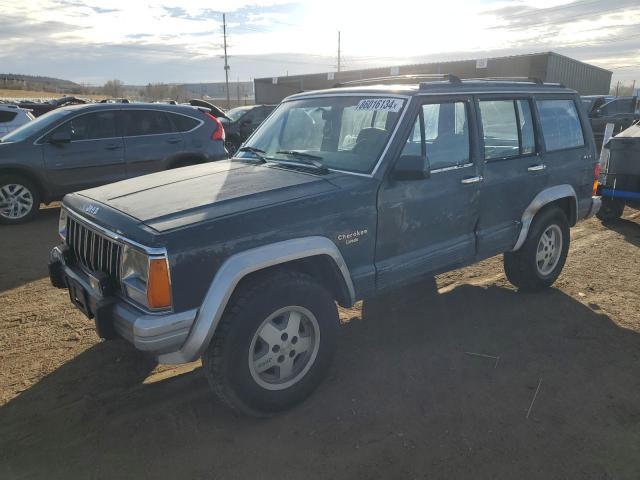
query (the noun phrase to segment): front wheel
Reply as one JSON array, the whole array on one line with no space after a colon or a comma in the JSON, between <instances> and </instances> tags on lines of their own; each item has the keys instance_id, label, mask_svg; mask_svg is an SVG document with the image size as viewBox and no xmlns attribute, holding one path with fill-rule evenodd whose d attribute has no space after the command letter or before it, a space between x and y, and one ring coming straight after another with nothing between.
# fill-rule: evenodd
<instances>
[{"instance_id":1,"label":"front wheel","mask_svg":"<svg viewBox=\"0 0 640 480\"><path fill-rule=\"evenodd\" d=\"M565 263L568 252L570 240L569 224L565 213L557 207L550 207L538 213L534 219L529 230L527 238L521 248L517 251L504 253L504 267L507 278L514 286L524 291L535 291L551 286L559 276Z\"/></svg>"},{"instance_id":2,"label":"front wheel","mask_svg":"<svg viewBox=\"0 0 640 480\"><path fill-rule=\"evenodd\" d=\"M0 223L7 224L18 224L29 220L35 216L39 209L40 197L37 189L31 181L16 175L0 176Z\"/></svg>"},{"instance_id":3,"label":"front wheel","mask_svg":"<svg viewBox=\"0 0 640 480\"><path fill-rule=\"evenodd\" d=\"M330 294L309 275L291 271L278 271L249 281L232 299L211 343L203 357L204 370L210 385L216 394L230 407L242 413L255 416L269 416L290 408L306 399L319 384L327 371L333 356L339 322L336 305Z\"/></svg>"}]
</instances>

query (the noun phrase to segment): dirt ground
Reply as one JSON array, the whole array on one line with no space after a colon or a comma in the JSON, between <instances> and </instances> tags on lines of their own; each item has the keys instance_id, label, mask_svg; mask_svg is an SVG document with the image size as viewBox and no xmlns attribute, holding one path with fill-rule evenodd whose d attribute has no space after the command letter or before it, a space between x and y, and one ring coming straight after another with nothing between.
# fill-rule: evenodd
<instances>
[{"instance_id":1,"label":"dirt ground","mask_svg":"<svg viewBox=\"0 0 640 480\"><path fill-rule=\"evenodd\" d=\"M572 230L572 245L567 265L555 288L539 294L519 294L504 279L500 257L438 277L438 294L430 293L427 281L365 303L341 314L344 321L338 355L328 379L305 404L279 417L263 420L235 417L211 395L197 363L177 368L156 366L122 341L99 343L90 322L71 306L64 291L51 288L46 277L47 252L56 242L57 210L48 208L34 223L0 229L0 479L127 479L245 479L249 478L306 479L326 478L443 479L481 478L526 479L639 479L640 467L640 213L627 209L624 219L604 227L598 220L585 221Z\"/></svg>"}]
</instances>

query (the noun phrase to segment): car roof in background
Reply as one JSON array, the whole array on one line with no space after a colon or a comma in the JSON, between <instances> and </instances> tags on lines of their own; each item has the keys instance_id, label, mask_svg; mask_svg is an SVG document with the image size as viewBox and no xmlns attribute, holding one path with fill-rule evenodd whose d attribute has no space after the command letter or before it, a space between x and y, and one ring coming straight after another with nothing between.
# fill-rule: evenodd
<instances>
[{"instance_id":1,"label":"car roof in background","mask_svg":"<svg viewBox=\"0 0 640 480\"><path fill-rule=\"evenodd\" d=\"M180 113L192 113L195 111L202 111L203 107L199 107L188 105L176 105L165 103L143 103L145 102L135 103L95 103L65 106L58 108L62 110L77 111L122 110L141 110L139 109L149 110L172 111Z\"/></svg>"}]
</instances>

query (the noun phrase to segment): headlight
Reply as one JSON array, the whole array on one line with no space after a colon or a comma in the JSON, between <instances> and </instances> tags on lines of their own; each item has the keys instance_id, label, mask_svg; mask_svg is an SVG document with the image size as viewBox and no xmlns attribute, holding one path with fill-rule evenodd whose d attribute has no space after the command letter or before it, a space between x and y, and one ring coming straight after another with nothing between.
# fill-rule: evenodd
<instances>
[{"instance_id":1,"label":"headlight","mask_svg":"<svg viewBox=\"0 0 640 480\"><path fill-rule=\"evenodd\" d=\"M58 225L58 232L62 240L66 240L67 228L67 216L68 216L67 212L64 208L60 208L60 213Z\"/></svg>"},{"instance_id":2,"label":"headlight","mask_svg":"<svg viewBox=\"0 0 640 480\"><path fill-rule=\"evenodd\" d=\"M125 295L136 302L151 309L165 309L171 307L172 303L168 262L166 256L150 256L130 246L125 246L122 258L121 272L122 284Z\"/></svg>"}]
</instances>

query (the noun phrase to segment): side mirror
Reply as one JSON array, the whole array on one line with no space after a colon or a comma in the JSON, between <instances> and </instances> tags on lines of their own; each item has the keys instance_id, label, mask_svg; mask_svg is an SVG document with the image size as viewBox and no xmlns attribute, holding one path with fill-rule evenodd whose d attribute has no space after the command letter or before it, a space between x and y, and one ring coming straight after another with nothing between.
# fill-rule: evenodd
<instances>
[{"instance_id":1,"label":"side mirror","mask_svg":"<svg viewBox=\"0 0 640 480\"><path fill-rule=\"evenodd\" d=\"M427 158L419 155L402 155L396 164L393 171L393 177L398 180L422 180L430 177L430 166Z\"/></svg>"},{"instance_id":2,"label":"side mirror","mask_svg":"<svg viewBox=\"0 0 640 480\"><path fill-rule=\"evenodd\" d=\"M71 133L67 130L60 130L53 133L49 138L49 143L56 144L71 143Z\"/></svg>"}]
</instances>

